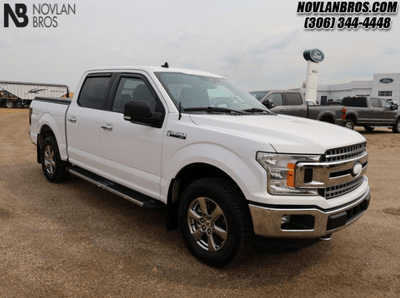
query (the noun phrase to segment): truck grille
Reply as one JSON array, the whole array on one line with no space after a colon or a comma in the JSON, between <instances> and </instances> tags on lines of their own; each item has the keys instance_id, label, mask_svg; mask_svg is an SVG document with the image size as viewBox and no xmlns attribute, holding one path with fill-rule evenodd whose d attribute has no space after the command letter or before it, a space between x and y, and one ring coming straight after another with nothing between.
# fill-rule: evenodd
<instances>
[{"instance_id":1,"label":"truck grille","mask_svg":"<svg viewBox=\"0 0 400 298\"><path fill-rule=\"evenodd\" d=\"M342 161L356 157L362 154L366 149L366 143L362 143L360 144L352 145L350 146L332 149L328 150L325 154L325 160L328 162Z\"/></svg>"},{"instance_id":2,"label":"truck grille","mask_svg":"<svg viewBox=\"0 0 400 298\"><path fill-rule=\"evenodd\" d=\"M351 159L355 158L363 154L366 150L366 143L362 143L354 145L327 150L324 156L326 162L342 162ZM320 195L327 199L331 199L345 194L350 192L361 186L364 180L364 176L362 176L349 182L334 186L328 187L324 189L320 190ZM363 168L367 166L367 163L363 164Z\"/></svg>"},{"instance_id":3,"label":"truck grille","mask_svg":"<svg viewBox=\"0 0 400 298\"><path fill-rule=\"evenodd\" d=\"M320 191L320 195L328 199L334 198L343 195L352 191L359 187L363 182L364 180L364 176L362 176L357 179L353 181L343 184L326 188Z\"/></svg>"}]
</instances>

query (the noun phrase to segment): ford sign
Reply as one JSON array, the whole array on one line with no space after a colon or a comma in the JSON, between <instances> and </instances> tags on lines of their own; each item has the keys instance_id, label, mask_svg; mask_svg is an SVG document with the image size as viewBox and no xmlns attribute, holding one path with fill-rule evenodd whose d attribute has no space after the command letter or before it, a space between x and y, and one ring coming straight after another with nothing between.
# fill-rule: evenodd
<instances>
[{"instance_id":1,"label":"ford sign","mask_svg":"<svg viewBox=\"0 0 400 298\"><path fill-rule=\"evenodd\" d=\"M394 80L391 78L383 78L378 81L381 83L392 83Z\"/></svg>"},{"instance_id":2,"label":"ford sign","mask_svg":"<svg viewBox=\"0 0 400 298\"><path fill-rule=\"evenodd\" d=\"M318 49L312 49L310 50L305 50L303 53L303 58L304 56L305 60L310 61L317 63L322 62L324 59L324 55L322 51Z\"/></svg>"}]
</instances>

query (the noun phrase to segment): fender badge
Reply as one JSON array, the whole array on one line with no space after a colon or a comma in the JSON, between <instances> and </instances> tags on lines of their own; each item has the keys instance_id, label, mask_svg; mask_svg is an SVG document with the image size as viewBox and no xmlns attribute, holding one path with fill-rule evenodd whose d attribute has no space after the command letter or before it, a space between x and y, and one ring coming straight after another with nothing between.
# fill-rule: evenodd
<instances>
[{"instance_id":1,"label":"fender badge","mask_svg":"<svg viewBox=\"0 0 400 298\"><path fill-rule=\"evenodd\" d=\"M187 135L188 134L180 132L174 131L167 131L167 136L168 136L181 139L186 139Z\"/></svg>"}]
</instances>

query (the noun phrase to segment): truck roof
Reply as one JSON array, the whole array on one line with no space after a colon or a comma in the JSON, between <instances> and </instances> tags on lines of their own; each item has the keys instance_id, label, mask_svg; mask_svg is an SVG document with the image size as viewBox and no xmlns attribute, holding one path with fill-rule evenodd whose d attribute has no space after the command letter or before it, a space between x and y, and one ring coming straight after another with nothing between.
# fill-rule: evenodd
<instances>
[{"instance_id":1,"label":"truck roof","mask_svg":"<svg viewBox=\"0 0 400 298\"><path fill-rule=\"evenodd\" d=\"M115 66L111 67L104 67L94 68L87 71L88 72L108 71L112 72L125 71L135 71L139 70L149 72L176 72L194 75L207 76L222 78L222 76L207 72L188 69L180 68L168 68L164 67L144 66Z\"/></svg>"}]
</instances>

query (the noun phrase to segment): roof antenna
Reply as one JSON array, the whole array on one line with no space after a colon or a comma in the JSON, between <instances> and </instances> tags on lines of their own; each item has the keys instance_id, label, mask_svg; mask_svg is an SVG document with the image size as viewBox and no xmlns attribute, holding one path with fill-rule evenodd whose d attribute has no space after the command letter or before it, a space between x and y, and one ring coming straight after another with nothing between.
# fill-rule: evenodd
<instances>
[{"instance_id":1,"label":"roof antenna","mask_svg":"<svg viewBox=\"0 0 400 298\"><path fill-rule=\"evenodd\" d=\"M182 115L181 114L182 109L181 102L182 101L179 101L178 112L179 110L179 115L178 120L180 120Z\"/></svg>"},{"instance_id":2,"label":"roof antenna","mask_svg":"<svg viewBox=\"0 0 400 298\"><path fill-rule=\"evenodd\" d=\"M169 66L168 62L164 62L166 63L160 67L169 68Z\"/></svg>"}]
</instances>

